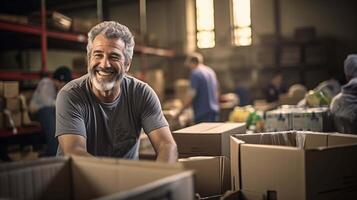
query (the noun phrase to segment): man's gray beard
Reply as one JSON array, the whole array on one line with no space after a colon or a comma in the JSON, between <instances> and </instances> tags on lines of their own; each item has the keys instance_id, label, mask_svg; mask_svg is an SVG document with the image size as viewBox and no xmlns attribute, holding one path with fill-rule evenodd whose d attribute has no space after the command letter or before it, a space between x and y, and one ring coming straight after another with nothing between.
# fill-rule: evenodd
<instances>
[{"instance_id":1,"label":"man's gray beard","mask_svg":"<svg viewBox=\"0 0 357 200\"><path fill-rule=\"evenodd\" d=\"M119 86L124 76L124 73L120 73L111 81L99 81L97 80L95 72L92 71L94 70L90 70L90 75L91 81L93 85L97 90L102 91L107 91L112 90L115 86L117 83Z\"/></svg>"}]
</instances>

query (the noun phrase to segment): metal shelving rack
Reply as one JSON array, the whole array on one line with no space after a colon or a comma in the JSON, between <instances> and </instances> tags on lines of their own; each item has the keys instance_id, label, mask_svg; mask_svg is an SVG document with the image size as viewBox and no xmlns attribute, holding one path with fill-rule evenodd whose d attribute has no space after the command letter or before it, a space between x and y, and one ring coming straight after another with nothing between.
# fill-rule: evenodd
<instances>
[{"instance_id":1,"label":"metal shelving rack","mask_svg":"<svg viewBox=\"0 0 357 200\"><path fill-rule=\"evenodd\" d=\"M85 45L87 41L87 35L75 33L47 30L46 25L46 0L41 0L41 26L22 24L17 24L9 22L0 21L0 30L27 34L41 36L41 71L37 72L31 72L20 70L12 70L0 71L0 80L30 80L39 79L41 72L48 72L47 61L47 51L48 53L47 40L48 38L79 43ZM176 57L176 53L172 50L161 48L152 47L143 45L136 45L134 49L134 53L142 55L152 55L170 58Z\"/></svg>"}]
</instances>

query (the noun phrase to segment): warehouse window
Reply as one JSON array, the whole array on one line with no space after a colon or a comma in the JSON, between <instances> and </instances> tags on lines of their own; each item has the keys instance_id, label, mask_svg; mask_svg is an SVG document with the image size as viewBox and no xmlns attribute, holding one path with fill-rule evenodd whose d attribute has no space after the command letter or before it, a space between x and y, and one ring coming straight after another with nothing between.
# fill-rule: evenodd
<instances>
[{"instance_id":1,"label":"warehouse window","mask_svg":"<svg viewBox=\"0 0 357 200\"><path fill-rule=\"evenodd\" d=\"M251 19L251 15L250 0L232 0L232 20L233 28L232 32L233 40L232 38L233 45L238 46L248 46L252 44L252 38Z\"/></svg>"},{"instance_id":2,"label":"warehouse window","mask_svg":"<svg viewBox=\"0 0 357 200\"><path fill-rule=\"evenodd\" d=\"M214 21L214 11L213 0L196 0L196 16L197 40L197 47L200 48L213 48L215 45Z\"/></svg>"}]
</instances>

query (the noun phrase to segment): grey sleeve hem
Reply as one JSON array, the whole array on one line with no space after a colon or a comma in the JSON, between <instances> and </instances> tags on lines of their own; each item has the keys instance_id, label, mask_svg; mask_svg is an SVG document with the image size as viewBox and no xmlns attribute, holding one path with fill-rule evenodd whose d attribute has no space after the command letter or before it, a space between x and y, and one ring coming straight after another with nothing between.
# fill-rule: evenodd
<instances>
[{"instance_id":1,"label":"grey sleeve hem","mask_svg":"<svg viewBox=\"0 0 357 200\"><path fill-rule=\"evenodd\" d=\"M167 127L170 125L166 124L160 124L162 125L158 125L157 127L152 127L152 128L149 132L149 129L147 133L144 129L145 134L148 135L153 131L160 128Z\"/></svg>"},{"instance_id":2,"label":"grey sleeve hem","mask_svg":"<svg viewBox=\"0 0 357 200\"><path fill-rule=\"evenodd\" d=\"M55 138L57 138L62 135L78 135L82 136L86 139L87 138L85 134L81 133L70 132L66 131L67 132L60 133L55 135Z\"/></svg>"}]
</instances>

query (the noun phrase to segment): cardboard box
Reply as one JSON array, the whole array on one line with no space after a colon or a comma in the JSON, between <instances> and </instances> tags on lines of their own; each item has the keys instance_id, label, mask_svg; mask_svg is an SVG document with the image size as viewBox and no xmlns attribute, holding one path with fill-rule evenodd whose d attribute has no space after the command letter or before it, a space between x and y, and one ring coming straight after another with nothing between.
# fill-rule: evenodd
<instances>
[{"instance_id":1,"label":"cardboard box","mask_svg":"<svg viewBox=\"0 0 357 200\"><path fill-rule=\"evenodd\" d=\"M3 97L4 93L4 85L3 81L0 81L0 97Z\"/></svg>"},{"instance_id":2,"label":"cardboard box","mask_svg":"<svg viewBox=\"0 0 357 200\"><path fill-rule=\"evenodd\" d=\"M98 20L96 18L90 19L77 18L73 18L72 29L72 31L82 33L88 33L92 27L94 27L97 23L98 25Z\"/></svg>"},{"instance_id":3,"label":"cardboard box","mask_svg":"<svg viewBox=\"0 0 357 200\"><path fill-rule=\"evenodd\" d=\"M11 98L6 98L6 109L8 109L8 110L17 112L21 110L21 103L19 98L18 97L15 97Z\"/></svg>"},{"instance_id":4,"label":"cardboard box","mask_svg":"<svg viewBox=\"0 0 357 200\"><path fill-rule=\"evenodd\" d=\"M17 81L4 81L3 83L4 91L3 89L4 95L5 98L10 98L17 97L19 94L19 82Z\"/></svg>"},{"instance_id":5,"label":"cardboard box","mask_svg":"<svg viewBox=\"0 0 357 200\"><path fill-rule=\"evenodd\" d=\"M344 199L355 199L357 195L357 160L355 155L357 154L357 135L333 134L328 134L313 132L292 131L288 132L283 132L259 134L237 135L231 137L231 162L232 190L240 189L246 195L252 194L248 199L260 200L267 199L311 200Z\"/></svg>"},{"instance_id":6,"label":"cardboard box","mask_svg":"<svg viewBox=\"0 0 357 200\"><path fill-rule=\"evenodd\" d=\"M219 156L215 157L191 157L178 160L185 168L190 170L194 170L195 174L195 192L199 194L202 197L206 197L225 194L224 193L230 189L230 163L228 158L224 156Z\"/></svg>"},{"instance_id":7,"label":"cardboard box","mask_svg":"<svg viewBox=\"0 0 357 200\"><path fill-rule=\"evenodd\" d=\"M194 199L192 172L183 170L181 165L171 165L163 163L113 159L105 158L71 157L72 158L60 157L56 157L31 161L18 162L0 165L0 198L21 199L91 199L95 198L116 199Z\"/></svg>"},{"instance_id":8,"label":"cardboard box","mask_svg":"<svg viewBox=\"0 0 357 200\"><path fill-rule=\"evenodd\" d=\"M54 11L47 11L46 14L46 23L48 28L51 29L55 29L63 31L69 31L72 25L72 19L69 17L61 13ZM29 16L29 22L32 24L40 25L41 23L41 13L39 12L35 12Z\"/></svg>"},{"instance_id":9,"label":"cardboard box","mask_svg":"<svg viewBox=\"0 0 357 200\"><path fill-rule=\"evenodd\" d=\"M193 126L178 130L173 132L173 136L176 142L178 147L178 151L181 157L198 156L221 156L223 155L229 157L229 139L230 135L237 134L244 134L246 130L246 126L245 123L201 123Z\"/></svg>"}]
</instances>

